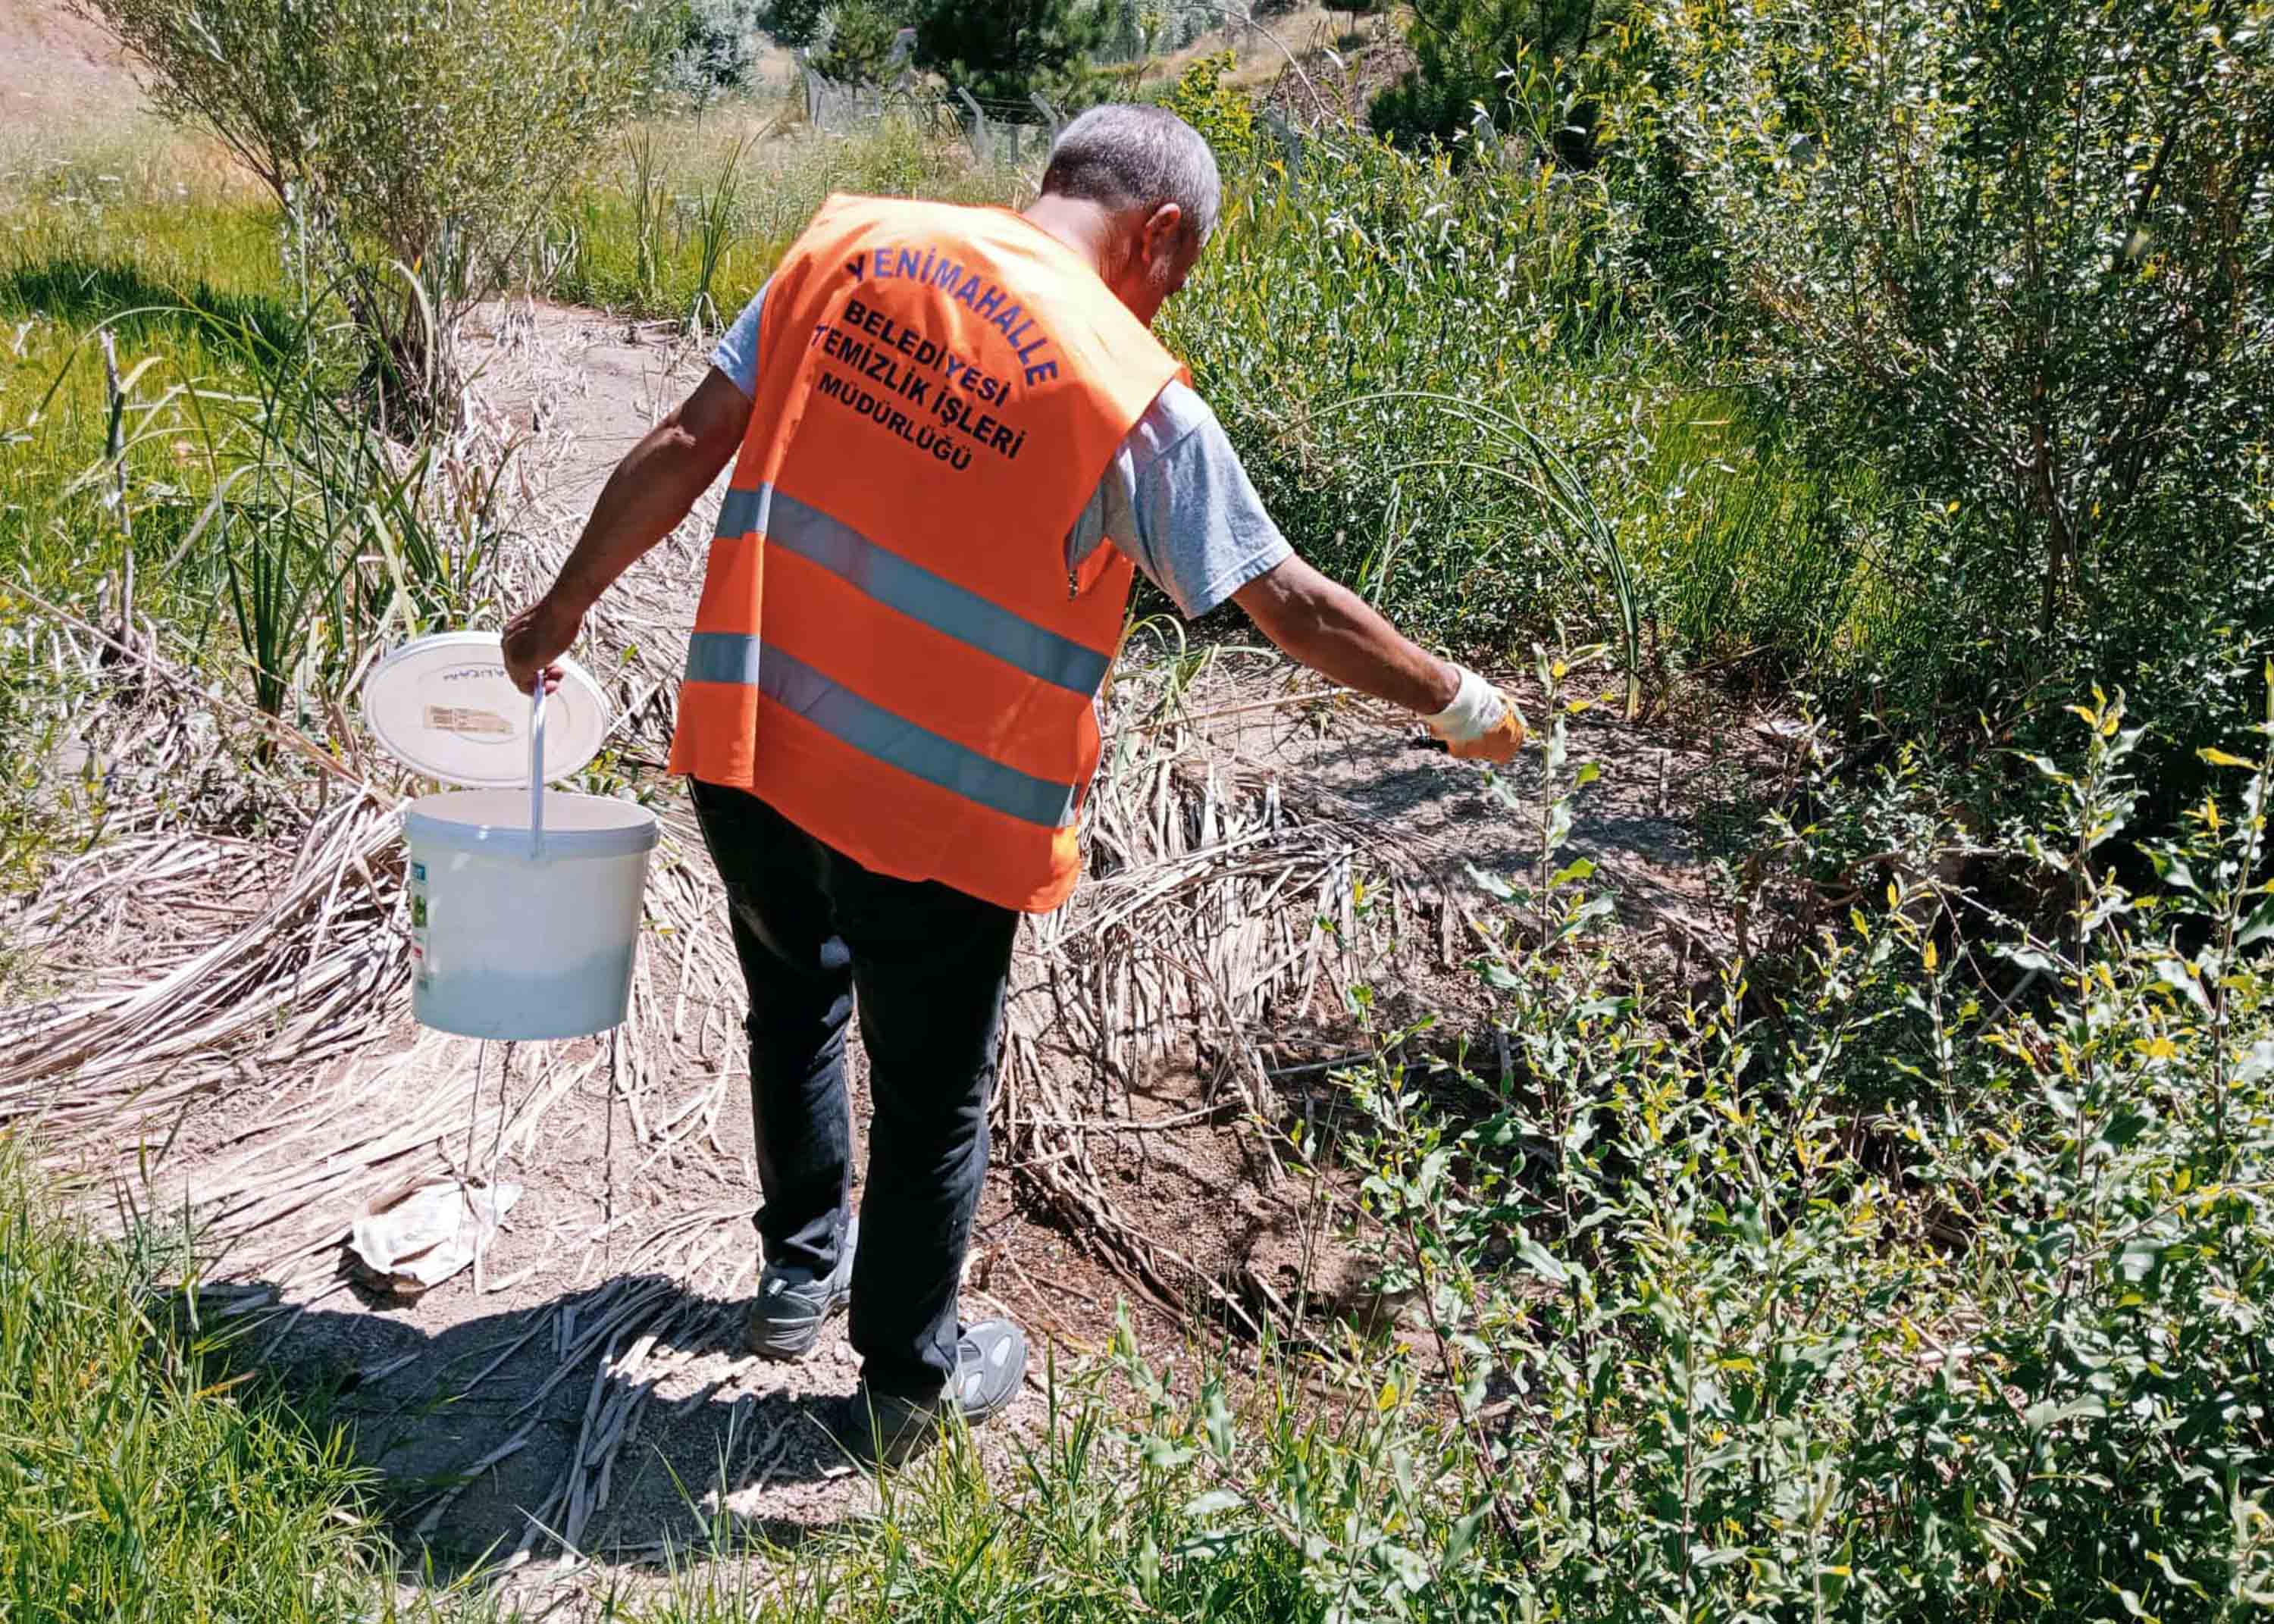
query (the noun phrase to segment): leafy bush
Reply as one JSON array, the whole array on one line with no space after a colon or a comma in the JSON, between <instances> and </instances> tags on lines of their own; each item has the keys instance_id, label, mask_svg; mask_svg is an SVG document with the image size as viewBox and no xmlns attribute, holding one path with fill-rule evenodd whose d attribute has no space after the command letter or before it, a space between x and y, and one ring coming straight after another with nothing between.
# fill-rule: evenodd
<instances>
[{"instance_id":1,"label":"leafy bush","mask_svg":"<svg viewBox=\"0 0 2274 1624\"><path fill-rule=\"evenodd\" d=\"M1123 1327L1114 1349L1134 1410L1070 1404L1003 1489L952 1455L892 1493L876 1537L810 1560L762 1617L883 1617L906 1608L1000 1617L1502 1620L2235 1620L2274 1605L2274 1444L2263 1373L2274 1294L2274 1006L2254 955L2274 932L2261 811L2274 784L2274 673L2253 760L2220 755L2223 790L2157 851L2165 883L2135 897L2110 876L2138 789L2127 774L2140 731L2096 695L2064 762L2038 759L2056 817L1999 837L2000 860L2045 886L2044 928L1999 916L1931 876L1954 833L1922 780L1817 786L1818 808L1896 876L1785 953L1730 966L1717 997L1645 1007L1600 927L1611 905L1563 843L1593 770L1573 762L1563 719L1599 650L1540 666L1550 703L1535 876L1502 890L1502 925L1480 967L1499 997L1492 1029L1470 1047L1414 1029L1381 1033L1378 1060L1344 1077L1364 1126L1332 1149L1356 1171L1389 1301L1411 1302L1393 1327L1262 1354L1253 1374L1163 1367ZM1792 853L1797 882L1844 833L1771 826L1763 854ZM693 1584L679 1605L690 1620L740 1616Z\"/></svg>"},{"instance_id":2,"label":"leafy bush","mask_svg":"<svg viewBox=\"0 0 2274 1624\"><path fill-rule=\"evenodd\" d=\"M1886 479L1892 500L1865 530L1895 611L1879 632L1867 677L1875 699L1922 718L1952 709L2010 724L2040 685L2072 686L2087 672L2121 677L2173 735L2199 744L2212 726L2195 658L2219 620L2258 636L2274 623L2265 459L2274 432L2274 196L2266 132L2274 126L2274 51L2264 13L2099 0L2010 0L1996 7L1848 4L1759 11L1668 3L1637 8L1630 158L1676 232L1670 261L1711 260L1751 379L1788 412L1816 467L1870 463Z\"/></svg>"},{"instance_id":3,"label":"leafy bush","mask_svg":"<svg viewBox=\"0 0 2274 1624\"><path fill-rule=\"evenodd\" d=\"M384 386L416 408L448 402L456 382L446 346L458 314L498 287L525 251L551 200L598 138L629 114L650 86L665 45L651 14L615 0L473 0L447 6L403 6L388 0L347 0L319 9L272 0L210 9L186 0L74 0L86 14L115 31L143 71L151 101L167 118L217 135L308 231L326 257L323 281L338 274Z\"/></svg>"},{"instance_id":4,"label":"leafy bush","mask_svg":"<svg viewBox=\"0 0 2274 1624\"><path fill-rule=\"evenodd\" d=\"M896 64L896 48L909 10L900 0L840 0L827 10L825 28L819 32L820 45L812 58L815 71L833 80L859 86L880 83Z\"/></svg>"},{"instance_id":5,"label":"leafy bush","mask_svg":"<svg viewBox=\"0 0 2274 1624\"><path fill-rule=\"evenodd\" d=\"M751 0L678 0L664 25L671 39L665 79L671 88L699 105L719 93L750 87L757 58L753 47L757 22Z\"/></svg>"},{"instance_id":6,"label":"leafy bush","mask_svg":"<svg viewBox=\"0 0 2274 1624\"><path fill-rule=\"evenodd\" d=\"M1895 878L1797 943L1789 962L1733 965L1719 997L1653 1019L1595 942L1592 865L1563 861L1564 809L1592 773L1571 768L1559 714L1545 741L1551 786L1532 884L1501 888L1514 918L1482 966L1501 996L1492 1066L1397 1062L1399 1033L1352 1087L1374 1125L1363 1201L1383 1236L1387 1277L1419 1304L1410 1356L1388 1366L1380 1407L1455 1421L1404 1446L1411 1487L1336 1513L1302 1548L1317 1593L1361 1598L1352 1616L1997 1620L2240 1617L2274 1601L2274 1441L2263 1374L2274 1288L2274 1006L2254 951L2274 929L2262 815L2274 777L2274 671L2254 758L2215 757L2225 782L2157 853L2164 885L2132 896L2109 869L2139 790L2126 771L2141 735L2115 700L2077 707L2082 741L2067 764L2038 757L2058 820L2000 838L2005 861L2041 881L2052 909L2042 929L1997 914L1931 877L1954 832L1928 808L1871 867ZM1225 1450L1226 1533L1270 1539L1288 1504ZM1432 1546L1480 1526L1486 1535L1451 1584ZM1826 819L1915 793L1894 783L1825 803ZM1317 1485L1357 1482L1359 1462L1312 1470ZM1550 694L1570 679L1543 658Z\"/></svg>"},{"instance_id":7,"label":"leafy bush","mask_svg":"<svg viewBox=\"0 0 2274 1624\"><path fill-rule=\"evenodd\" d=\"M1450 144L1469 132L1479 111L1495 118L1506 99L1506 80L1520 65L1552 76L1573 100L1552 131L1553 150L1567 162L1585 162L1591 153L1595 111L1592 96L1577 96L1579 87L1594 80L1596 44L1616 26L1623 7L1619 0L1415 0L1405 27L1418 61L1398 80L1375 98L1367 114L1373 130L1404 145Z\"/></svg>"},{"instance_id":8,"label":"leafy bush","mask_svg":"<svg viewBox=\"0 0 2274 1624\"><path fill-rule=\"evenodd\" d=\"M1223 77L1234 68L1236 55L1229 49L1193 60L1162 98L1162 105L1192 126L1209 144L1221 167L1238 172L1251 165L1257 156L1257 122L1254 103L1240 92L1222 83Z\"/></svg>"}]
</instances>

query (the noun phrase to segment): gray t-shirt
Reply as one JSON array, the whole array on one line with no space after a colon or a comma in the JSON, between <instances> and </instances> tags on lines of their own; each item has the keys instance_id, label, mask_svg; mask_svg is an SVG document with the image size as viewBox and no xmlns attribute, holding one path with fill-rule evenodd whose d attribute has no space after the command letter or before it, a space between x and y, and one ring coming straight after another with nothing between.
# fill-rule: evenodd
<instances>
[{"instance_id":1,"label":"gray t-shirt","mask_svg":"<svg viewBox=\"0 0 2274 1624\"><path fill-rule=\"evenodd\" d=\"M1125 440L1066 541L1070 568L1109 539L1168 595L1188 619L1204 615L1291 555L1291 548L1270 520L1211 408L1182 381L1171 381ZM714 349L711 363L745 394L755 396L761 318L765 289L761 287Z\"/></svg>"}]
</instances>

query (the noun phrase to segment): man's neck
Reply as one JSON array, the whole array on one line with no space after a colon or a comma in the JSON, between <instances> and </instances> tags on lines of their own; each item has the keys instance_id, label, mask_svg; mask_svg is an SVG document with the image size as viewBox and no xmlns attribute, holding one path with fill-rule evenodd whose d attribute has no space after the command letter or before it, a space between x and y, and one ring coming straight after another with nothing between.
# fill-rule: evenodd
<instances>
[{"instance_id":1,"label":"man's neck","mask_svg":"<svg viewBox=\"0 0 2274 1624\"><path fill-rule=\"evenodd\" d=\"M1112 223L1107 212L1093 202L1046 193L1024 211L1021 216L1061 242L1080 256L1103 276L1106 272L1105 254Z\"/></svg>"}]
</instances>

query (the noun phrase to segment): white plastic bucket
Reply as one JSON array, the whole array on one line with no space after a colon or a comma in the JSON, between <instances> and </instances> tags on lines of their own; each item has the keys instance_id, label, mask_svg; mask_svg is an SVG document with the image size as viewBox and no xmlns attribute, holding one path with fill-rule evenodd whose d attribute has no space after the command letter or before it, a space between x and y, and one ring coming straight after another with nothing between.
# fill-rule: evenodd
<instances>
[{"instance_id":1,"label":"white plastic bucket","mask_svg":"<svg viewBox=\"0 0 2274 1624\"><path fill-rule=\"evenodd\" d=\"M524 1041L590 1035L617 1026L627 1012L648 858L659 838L655 815L630 801L545 790L539 836L531 831L532 796L525 790L471 790L426 795L405 808L413 952L413 1011L421 1025L469 1037Z\"/></svg>"}]
</instances>

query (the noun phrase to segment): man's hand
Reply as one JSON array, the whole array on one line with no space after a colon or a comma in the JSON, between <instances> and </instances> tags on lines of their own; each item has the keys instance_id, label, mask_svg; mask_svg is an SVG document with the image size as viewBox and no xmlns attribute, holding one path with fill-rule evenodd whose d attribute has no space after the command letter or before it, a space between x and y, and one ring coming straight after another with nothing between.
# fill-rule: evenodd
<instances>
[{"instance_id":1,"label":"man's hand","mask_svg":"<svg viewBox=\"0 0 2274 1624\"><path fill-rule=\"evenodd\" d=\"M532 693L541 672L551 689L561 679L552 663L568 649L581 628L584 613L628 567L679 523L741 445L751 416L751 402L729 378L713 367L692 393L626 455L605 485L582 536L546 597L511 619L503 637L508 675L524 692Z\"/></svg>"},{"instance_id":2,"label":"man's hand","mask_svg":"<svg viewBox=\"0 0 2274 1624\"><path fill-rule=\"evenodd\" d=\"M1477 673L1457 666L1461 684L1451 704L1427 718L1427 724L1455 757L1505 764L1520 749L1527 736L1524 720L1515 703Z\"/></svg>"},{"instance_id":3,"label":"man's hand","mask_svg":"<svg viewBox=\"0 0 2274 1624\"><path fill-rule=\"evenodd\" d=\"M582 627L582 615L561 605L550 593L508 620L502 637L504 661L508 678L523 693L534 695L537 680L542 675L548 694L557 688L563 673L554 662L572 645Z\"/></svg>"}]
</instances>

